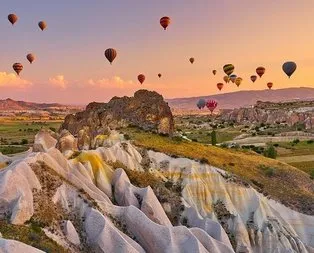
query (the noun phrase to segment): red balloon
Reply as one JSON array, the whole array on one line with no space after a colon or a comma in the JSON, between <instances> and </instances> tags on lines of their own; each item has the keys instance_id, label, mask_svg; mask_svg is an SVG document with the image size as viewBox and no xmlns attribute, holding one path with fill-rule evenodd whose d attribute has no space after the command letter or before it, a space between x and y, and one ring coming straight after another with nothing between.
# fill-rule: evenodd
<instances>
[{"instance_id":1,"label":"red balloon","mask_svg":"<svg viewBox=\"0 0 314 253\"><path fill-rule=\"evenodd\" d=\"M224 85L223 83L217 83L217 87L219 90L223 90L222 89Z\"/></svg>"},{"instance_id":2,"label":"red balloon","mask_svg":"<svg viewBox=\"0 0 314 253\"><path fill-rule=\"evenodd\" d=\"M138 76L138 80L142 85L145 80L145 75L141 74L139 75Z\"/></svg>"},{"instance_id":3,"label":"red balloon","mask_svg":"<svg viewBox=\"0 0 314 253\"><path fill-rule=\"evenodd\" d=\"M212 113L214 111L218 104L215 100L209 100L206 102L206 106L211 112Z\"/></svg>"},{"instance_id":4,"label":"red balloon","mask_svg":"<svg viewBox=\"0 0 314 253\"><path fill-rule=\"evenodd\" d=\"M273 86L273 83L272 82L268 82L267 85L267 86L270 90Z\"/></svg>"},{"instance_id":5,"label":"red balloon","mask_svg":"<svg viewBox=\"0 0 314 253\"><path fill-rule=\"evenodd\" d=\"M171 21L169 17L165 16L166 17L162 17L160 20L160 24L164 29L165 31L169 25Z\"/></svg>"},{"instance_id":6,"label":"red balloon","mask_svg":"<svg viewBox=\"0 0 314 253\"><path fill-rule=\"evenodd\" d=\"M265 72L265 68L263 67L259 67L256 69L256 73L259 75L260 79L264 74Z\"/></svg>"}]
</instances>

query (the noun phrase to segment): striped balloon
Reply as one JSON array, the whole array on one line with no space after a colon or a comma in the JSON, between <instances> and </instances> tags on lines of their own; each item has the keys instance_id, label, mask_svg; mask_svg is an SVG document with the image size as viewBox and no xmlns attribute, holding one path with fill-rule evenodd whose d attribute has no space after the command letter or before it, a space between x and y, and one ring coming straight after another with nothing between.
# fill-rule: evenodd
<instances>
[{"instance_id":1,"label":"striped balloon","mask_svg":"<svg viewBox=\"0 0 314 253\"><path fill-rule=\"evenodd\" d=\"M117 54L116 50L112 48L107 48L109 49L106 49L104 54L107 59L110 63L111 65L112 63L116 57L117 55Z\"/></svg>"},{"instance_id":2,"label":"striped balloon","mask_svg":"<svg viewBox=\"0 0 314 253\"><path fill-rule=\"evenodd\" d=\"M209 100L206 102L206 106L211 112L212 114L213 112L214 111L218 104L215 100Z\"/></svg>"},{"instance_id":3,"label":"striped balloon","mask_svg":"<svg viewBox=\"0 0 314 253\"><path fill-rule=\"evenodd\" d=\"M32 64L32 63L35 59L35 56L34 55L30 53L29 55L28 53L26 57L28 61Z\"/></svg>"},{"instance_id":4,"label":"striped balloon","mask_svg":"<svg viewBox=\"0 0 314 253\"><path fill-rule=\"evenodd\" d=\"M263 67L259 67L256 69L256 73L259 75L260 79L264 74L265 72L265 68Z\"/></svg>"},{"instance_id":5,"label":"striped balloon","mask_svg":"<svg viewBox=\"0 0 314 253\"><path fill-rule=\"evenodd\" d=\"M145 75L141 74L139 75L138 76L138 80L142 85L145 80Z\"/></svg>"},{"instance_id":6,"label":"striped balloon","mask_svg":"<svg viewBox=\"0 0 314 253\"><path fill-rule=\"evenodd\" d=\"M23 65L20 63L15 63L14 65L13 63L13 68L14 70L17 74L18 76L20 73L23 69Z\"/></svg>"},{"instance_id":7,"label":"striped balloon","mask_svg":"<svg viewBox=\"0 0 314 253\"><path fill-rule=\"evenodd\" d=\"M162 17L160 20L160 24L164 29L165 31L169 25L171 21L169 17L165 16L166 17Z\"/></svg>"},{"instance_id":8,"label":"striped balloon","mask_svg":"<svg viewBox=\"0 0 314 253\"><path fill-rule=\"evenodd\" d=\"M230 76L234 71L235 68L234 65L230 64L226 64L225 66L224 64L223 70L226 74L226 75Z\"/></svg>"},{"instance_id":9,"label":"striped balloon","mask_svg":"<svg viewBox=\"0 0 314 253\"><path fill-rule=\"evenodd\" d=\"M47 25L45 21L40 21L38 24L39 27L42 31L46 29L47 27Z\"/></svg>"},{"instance_id":10,"label":"striped balloon","mask_svg":"<svg viewBox=\"0 0 314 253\"><path fill-rule=\"evenodd\" d=\"M232 83L235 83L235 81L237 77L237 75L233 74L234 75L230 75L230 79Z\"/></svg>"},{"instance_id":11,"label":"striped balloon","mask_svg":"<svg viewBox=\"0 0 314 253\"><path fill-rule=\"evenodd\" d=\"M17 22L18 18L18 16L14 14L9 14L8 17L9 22L13 25Z\"/></svg>"}]
</instances>

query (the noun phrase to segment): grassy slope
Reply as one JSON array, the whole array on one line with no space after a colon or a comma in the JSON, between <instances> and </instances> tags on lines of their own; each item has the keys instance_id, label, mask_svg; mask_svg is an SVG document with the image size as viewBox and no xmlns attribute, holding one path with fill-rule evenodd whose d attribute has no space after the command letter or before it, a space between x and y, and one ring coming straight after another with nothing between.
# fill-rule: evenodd
<instances>
[{"instance_id":1,"label":"grassy slope","mask_svg":"<svg viewBox=\"0 0 314 253\"><path fill-rule=\"evenodd\" d=\"M238 151L209 146L194 142L176 141L169 138L160 136L155 134L148 133L135 129L125 130L134 141L136 145L173 155L182 156L194 159L207 159L210 164L239 176L245 181L249 183L255 188L277 200L290 207L301 212L314 215L314 183L307 174L293 167L275 160L269 159L262 156L247 152ZM267 175L266 171L268 167L275 168L275 174L271 177Z\"/></svg>"}]
</instances>

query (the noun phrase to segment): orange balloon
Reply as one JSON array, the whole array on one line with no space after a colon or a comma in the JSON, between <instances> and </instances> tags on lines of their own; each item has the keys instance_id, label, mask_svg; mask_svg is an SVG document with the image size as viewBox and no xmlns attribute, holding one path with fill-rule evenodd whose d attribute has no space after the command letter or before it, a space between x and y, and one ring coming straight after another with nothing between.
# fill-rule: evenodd
<instances>
[{"instance_id":1,"label":"orange balloon","mask_svg":"<svg viewBox=\"0 0 314 253\"><path fill-rule=\"evenodd\" d=\"M39 27L42 31L46 29L47 27L47 25L45 21L40 21L38 24Z\"/></svg>"},{"instance_id":2,"label":"orange balloon","mask_svg":"<svg viewBox=\"0 0 314 253\"><path fill-rule=\"evenodd\" d=\"M9 22L13 25L17 22L18 18L18 16L14 14L9 14L8 17Z\"/></svg>"}]
</instances>

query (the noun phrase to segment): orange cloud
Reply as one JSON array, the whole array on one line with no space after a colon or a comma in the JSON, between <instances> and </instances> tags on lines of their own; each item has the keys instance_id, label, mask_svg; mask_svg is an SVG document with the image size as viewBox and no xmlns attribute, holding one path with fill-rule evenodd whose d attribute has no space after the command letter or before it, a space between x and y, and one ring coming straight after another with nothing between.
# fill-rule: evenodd
<instances>
[{"instance_id":1,"label":"orange cloud","mask_svg":"<svg viewBox=\"0 0 314 253\"><path fill-rule=\"evenodd\" d=\"M65 78L64 75L57 75L57 76L50 78L49 77L49 82L53 85L60 88L65 89L67 88L68 82Z\"/></svg>"},{"instance_id":2,"label":"orange cloud","mask_svg":"<svg viewBox=\"0 0 314 253\"><path fill-rule=\"evenodd\" d=\"M25 88L32 85L32 82L21 78L16 75L12 73L0 72L0 87L12 87L21 88Z\"/></svg>"},{"instance_id":3,"label":"orange cloud","mask_svg":"<svg viewBox=\"0 0 314 253\"><path fill-rule=\"evenodd\" d=\"M126 81L121 78L122 77L116 76L111 77L113 78L104 78L96 80L90 79L87 81L88 85L95 87L106 88L110 87L111 88L121 88L129 87L134 84L133 81L130 80Z\"/></svg>"}]
</instances>

